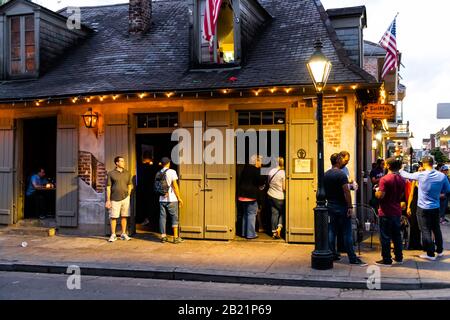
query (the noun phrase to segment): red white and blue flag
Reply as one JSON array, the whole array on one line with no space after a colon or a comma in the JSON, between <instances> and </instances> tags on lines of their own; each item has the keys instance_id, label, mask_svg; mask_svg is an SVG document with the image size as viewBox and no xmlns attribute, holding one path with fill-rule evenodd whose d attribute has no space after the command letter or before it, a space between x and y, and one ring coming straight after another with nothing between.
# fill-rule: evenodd
<instances>
[{"instance_id":1,"label":"red white and blue flag","mask_svg":"<svg viewBox=\"0 0 450 320\"><path fill-rule=\"evenodd\" d=\"M213 45L213 41L216 30L216 27L220 9L223 0L206 0L206 4L203 24L204 26L203 30L204 30L203 36L205 40L209 42L210 49Z\"/></svg>"},{"instance_id":2,"label":"red white and blue flag","mask_svg":"<svg viewBox=\"0 0 450 320\"><path fill-rule=\"evenodd\" d=\"M398 65L398 55L396 37L396 19L395 17L390 26L383 36L379 43L387 52L382 70L381 76L382 80L391 69L397 69Z\"/></svg>"}]
</instances>

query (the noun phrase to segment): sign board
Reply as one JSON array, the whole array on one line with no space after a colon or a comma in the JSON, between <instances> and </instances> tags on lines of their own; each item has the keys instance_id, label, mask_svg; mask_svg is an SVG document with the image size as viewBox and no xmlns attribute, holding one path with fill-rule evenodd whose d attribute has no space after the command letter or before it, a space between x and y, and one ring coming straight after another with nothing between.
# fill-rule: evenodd
<instances>
[{"instance_id":1,"label":"sign board","mask_svg":"<svg viewBox=\"0 0 450 320\"><path fill-rule=\"evenodd\" d=\"M364 108L364 117L367 119L371 119L384 120L382 119L390 120L394 121L395 119L396 113L395 106L391 104L384 104L370 103L372 104L367 104Z\"/></svg>"},{"instance_id":2,"label":"sign board","mask_svg":"<svg viewBox=\"0 0 450 320\"><path fill-rule=\"evenodd\" d=\"M439 103L437 106L437 119L450 119L450 103Z\"/></svg>"},{"instance_id":3,"label":"sign board","mask_svg":"<svg viewBox=\"0 0 450 320\"><path fill-rule=\"evenodd\" d=\"M294 159L294 173L312 173L312 159L311 159L305 158L307 159Z\"/></svg>"}]
</instances>

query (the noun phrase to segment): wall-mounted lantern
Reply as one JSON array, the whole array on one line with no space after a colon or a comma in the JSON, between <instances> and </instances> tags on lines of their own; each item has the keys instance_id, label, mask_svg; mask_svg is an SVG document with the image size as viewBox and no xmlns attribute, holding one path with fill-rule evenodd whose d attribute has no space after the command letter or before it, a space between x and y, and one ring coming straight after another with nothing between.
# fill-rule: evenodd
<instances>
[{"instance_id":1,"label":"wall-mounted lantern","mask_svg":"<svg viewBox=\"0 0 450 320\"><path fill-rule=\"evenodd\" d=\"M83 120L86 128L96 128L98 119L99 116L97 112L93 112L92 109L93 108L89 108L87 112L82 115Z\"/></svg>"}]
</instances>

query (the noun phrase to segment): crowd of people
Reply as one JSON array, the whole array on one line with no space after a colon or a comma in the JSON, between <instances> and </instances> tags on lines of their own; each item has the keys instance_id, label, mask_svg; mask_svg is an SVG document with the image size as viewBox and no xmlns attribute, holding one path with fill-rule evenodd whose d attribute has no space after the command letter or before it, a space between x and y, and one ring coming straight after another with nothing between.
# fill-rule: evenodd
<instances>
[{"instance_id":1,"label":"crowd of people","mask_svg":"<svg viewBox=\"0 0 450 320\"><path fill-rule=\"evenodd\" d=\"M381 260L375 262L381 266L390 266L394 263L403 264L403 249L424 250L420 258L433 261L444 254L443 241L440 226L448 222L445 217L448 206L448 199L450 195L450 178L448 174L449 166L438 164L435 169L433 157L425 156L415 173L403 171L401 161L394 158L380 159L374 164L370 175L372 186L372 198L370 202L378 217L381 248ZM285 220L285 206L286 176L283 157L278 158L276 167L272 168L267 176L261 175L262 157L253 154L248 164L244 165L238 183L237 194L240 222L241 236L248 239L258 239L256 227L257 215L261 215L261 202L259 198L262 193L270 209L271 217L271 231L273 239L281 239ZM346 252L350 264L363 266L368 265L356 255L353 244L352 219L355 215L351 192L358 189L358 184L351 179L347 165L350 160L350 154L345 150L330 156L331 168L324 173L324 187L329 217L329 246L335 261L342 259L339 252ZM171 160L165 156L161 161L162 169L155 175L154 190L159 196L160 208L159 225L161 242L167 242L166 225L167 215L171 218L174 243L184 242L179 233L179 207L183 206L177 181L178 177L176 171L170 168ZM110 209L111 229L110 243L117 240L116 231L117 220L121 218L122 233L120 239L131 240L126 231L132 183L130 173L126 170L123 157L118 156L115 159L116 169L108 173L106 208ZM402 219L409 219L410 233L408 248L403 248L401 232ZM391 256L391 241L394 247L394 257Z\"/></svg>"},{"instance_id":2,"label":"crowd of people","mask_svg":"<svg viewBox=\"0 0 450 320\"><path fill-rule=\"evenodd\" d=\"M267 176L261 175L262 157L258 155L252 155L248 164L245 164L239 178L237 194L240 220L241 236L248 239L258 239L256 228L257 215L261 215L262 202L266 202L270 208L272 236L273 239L281 239L285 218L285 204L286 176L284 168L284 161L282 157L277 158L277 166L271 169ZM160 210L159 223L160 238L161 242L168 242L166 227L167 216L170 216L173 232L173 243L177 244L184 241L179 234L179 208L184 205L179 190L177 172L171 168L171 159L163 157L160 163L162 168L156 175L154 181L154 191L159 197L159 206ZM127 220L129 216L130 197L132 189L132 181L130 173L125 168L125 159L118 155L114 160L116 168L108 173L106 200L106 207L109 211L111 230L110 242L115 242L118 238L116 234L117 221L120 217L122 234L119 239L130 240L127 230ZM263 194L263 200L259 200Z\"/></svg>"},{"instance_id":3,"label":"crowd of people","mask_svg":"<svg viewBox=\"0 0 450 320\"><path fill-rule=\"evenodd\" d=\"M379 159L373 165L370 175L372 186L372 196L370 203L378 215L381 249L381 259L375 263L381 266L390 266L394 263L403 264L403 249L420 250L425 251L418 257L433 261L444 254L442 234L440 225L448 222L445 216L448 209L448 201L450 194L450 178L448 174L449 166L438 164L435 169L433 157L425 156L419 165L417 172L411 173L402 170L402 162L395 158ZM350 191L358 188L350 179L346 167L349 160L349 152L343 151L330 156L332 168L325 173L324 182L329 218L329 245L335 261L341 259L339 252L347 252L349 263L363 266L368 265L356 255L353 248L352 228L353 206ZM404 219L407 219L410 226L408 247L404 249L401 233L401 227ZM394 259L391 255L391 241L394 247ZM339 248L339 241L344 245Z\"/></svg>"}]
</instances>

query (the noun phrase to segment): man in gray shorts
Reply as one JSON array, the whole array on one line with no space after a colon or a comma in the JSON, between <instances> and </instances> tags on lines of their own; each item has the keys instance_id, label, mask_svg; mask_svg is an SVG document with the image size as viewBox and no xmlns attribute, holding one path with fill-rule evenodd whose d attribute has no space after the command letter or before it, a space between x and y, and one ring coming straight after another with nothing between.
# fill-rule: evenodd
<instances>
[{"instance_id":1,"label":"man in gray shorts","mask_svg":"<svg viewBox=\"0 0 450 320\"><path fill-rule=\"evenodd\" d=\"M112 172L108 172L107 187L107 197L105 206L109 211L109 216L111 224L111 235L108 242L113 242L117 240L116 232L117 218L121 217L122 234L120 238L127 241L131 239L127 234L127 219L129 216L130 196L132 189L131 175L125 168L125 161L123 157L117 156L114 160L116 167Z\"/></svg>"}]
</instances>

